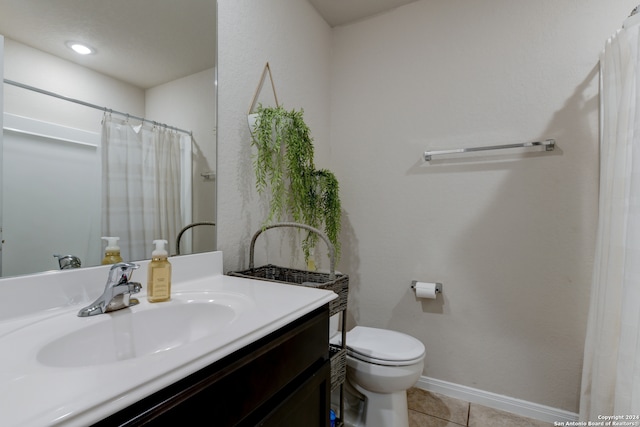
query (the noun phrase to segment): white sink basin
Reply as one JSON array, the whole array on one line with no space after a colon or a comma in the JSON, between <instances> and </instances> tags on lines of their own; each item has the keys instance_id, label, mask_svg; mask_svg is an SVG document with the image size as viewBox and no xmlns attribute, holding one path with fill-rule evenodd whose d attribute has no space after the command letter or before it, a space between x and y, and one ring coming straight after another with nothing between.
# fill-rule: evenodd
<instances>
[{"instance_id":1,"label":"white sink basin","mask_svg":"<svg viewBox=\"0 0 640 427\"><path fill-rule=\"evenodd\" d=\"M172 257L172 299L168 302L152 304L148 302L144 290L135 296L141 304L119 311L87 317L77 317L78 310L95 300L103 289L110 266L42 273L37 275L0 279L3 295L0 302L0 424L4 427L37 427L46 426L83 427L92 424L232 354L336 298L336 294L329 291L227 276L222 275L222 252ZM145 283L148 261L142 261L132 280Z\"/></svg>"},{"instance_id":2,"label":"white sink basin","mask_svg":"<svg viewBox=\"0 0 640 427\"><path fill-rule=\"evenodd\" d=\"M60 337L44 345L35 357L43 365L55 367L78 367L108 364L168 351L215 334L229 326L251 303L236 294L206 293L181 294L175 295L169 303L145 304L94 317L83 327Z\"/></svg>"}]
</instances>

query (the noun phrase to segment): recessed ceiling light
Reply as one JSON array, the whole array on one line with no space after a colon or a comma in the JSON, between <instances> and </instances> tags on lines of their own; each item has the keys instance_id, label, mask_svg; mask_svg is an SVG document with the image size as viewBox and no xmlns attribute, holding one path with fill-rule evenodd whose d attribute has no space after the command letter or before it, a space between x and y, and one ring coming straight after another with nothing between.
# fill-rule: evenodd
<instances>
[{"instance_id":1,"label":"recessed ceiling light","mask_svg":"<svg viewBox=\"0 0 640 427\"><path fill-rule=\"evenodd\" d=\"M77 42L72 41L68 41L67 43L66 41L67 48L68 47L73 50L77 53L81 55L87 55L95 53L95 49L92 48L84 44Z\"/></svg>"}]
</instances>

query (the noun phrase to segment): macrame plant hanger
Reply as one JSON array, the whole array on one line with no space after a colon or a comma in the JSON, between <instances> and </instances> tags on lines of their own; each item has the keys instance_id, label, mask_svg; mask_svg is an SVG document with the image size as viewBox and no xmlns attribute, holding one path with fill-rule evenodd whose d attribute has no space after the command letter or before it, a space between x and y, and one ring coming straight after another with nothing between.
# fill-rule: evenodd
<instances>
[{"instance_id":1,"label":"macrame plant hanger","mask_svg":"<svg viewBox=\"0 0 640 427\"><path fill-rule=\"evenodd\" d=\"M253 97L248 113L248 115L252 114L256 106L258 99L260 93L264 84L267 75L268 73L275 101L276 107L279 107L278 99L273 79L271 70L268 61L263 70L260 80Z\"/></svg>"}]
</instances>

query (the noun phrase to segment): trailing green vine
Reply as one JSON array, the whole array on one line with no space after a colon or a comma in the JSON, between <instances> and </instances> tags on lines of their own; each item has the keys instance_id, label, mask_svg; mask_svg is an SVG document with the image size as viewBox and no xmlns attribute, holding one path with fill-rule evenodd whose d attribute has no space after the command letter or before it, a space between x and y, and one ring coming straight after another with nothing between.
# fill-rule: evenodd
<instances>
[{"instance_id":1,"label":"trailing green vine","mask_svg":"<svg viewBox=\"0 0 640 427\"><path fill-rule=\"evenodd\" d=\"M326 169L313 171L313 180L316 182L310 187L316 190L311 192L311 199L312 211L321 213L322 217L308 218L313 227L319 228L321 222L324 224L324 231L328 238L334 245L336 252L336 257L339 258L341 246L339 240L339 235L341 227L341 205L339 195L339 185L337 179L333 173ZM309 234L303 245L305 252L305 258L309 257L310 249L314 247L317 242L318 237L314 234Z\"/></svg>"},{"instance_id":2,"label":"trailing green vine","mask_svg":"<svg viewBox=\"0 0 640 427\"><path fill-rule=\"evenodd\" d=\"M303 223L323 230L336 249L337 259L340 252L339 235L341 223L341 208L338 182L334 174L326 169L316 170L314 164L314 147L310 131L303 118L303 111L288 111L281 107L265 107L259 105L251 144L258 149L253 161L256 178L256 188L260 195L270 190L270 199L269 212L264 226L289 214L295 222ZM306 261L319 238L314 233L309 233L302 243Z\"/></svg>"},{"instance_id":3,"label":"trailing green vine","mask_svg":"<svg viewBox=\"0 0 640 427\"><path fill-rule=\"evenodd\" d=\"M285 189L283 171L284 160L282 154L282 149L284 142L284 132L286 117L280 109L264 109L260 106L258 110L258 115L253 133L252 145L257 146L257 154L254 158L254 169L256 177L256 185L258 193L263 193L267 188L271 189L270 211L266 223L271 222L275 217L280 218L284 208Z\"/></svg>"}]
</instances>

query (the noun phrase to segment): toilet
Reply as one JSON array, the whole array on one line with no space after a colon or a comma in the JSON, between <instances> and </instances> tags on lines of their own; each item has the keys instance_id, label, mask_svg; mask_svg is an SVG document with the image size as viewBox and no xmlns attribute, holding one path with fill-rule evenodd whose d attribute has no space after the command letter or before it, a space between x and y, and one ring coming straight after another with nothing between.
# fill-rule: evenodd
<instances>
[{"instance_id":1,"label":"toilet","mask_svg":"<svg viewBox=\"0 0 640 427\"><path fill-rule=\"evenodd\" d=\"M353 400L354 394L364 398L364 407L356 408L351 405L345 405L345 424L350 427L408 427L407 389L413 386L422 374L424 364L425 348L421 341L406 334L394 331L361 326L357 326L346 333L347 360L346 391L348 395L345 400ZM337 345L341 344L341 333L337 331L337 323L332 316L330 343Z\"/></svg>"}]
</instances>

